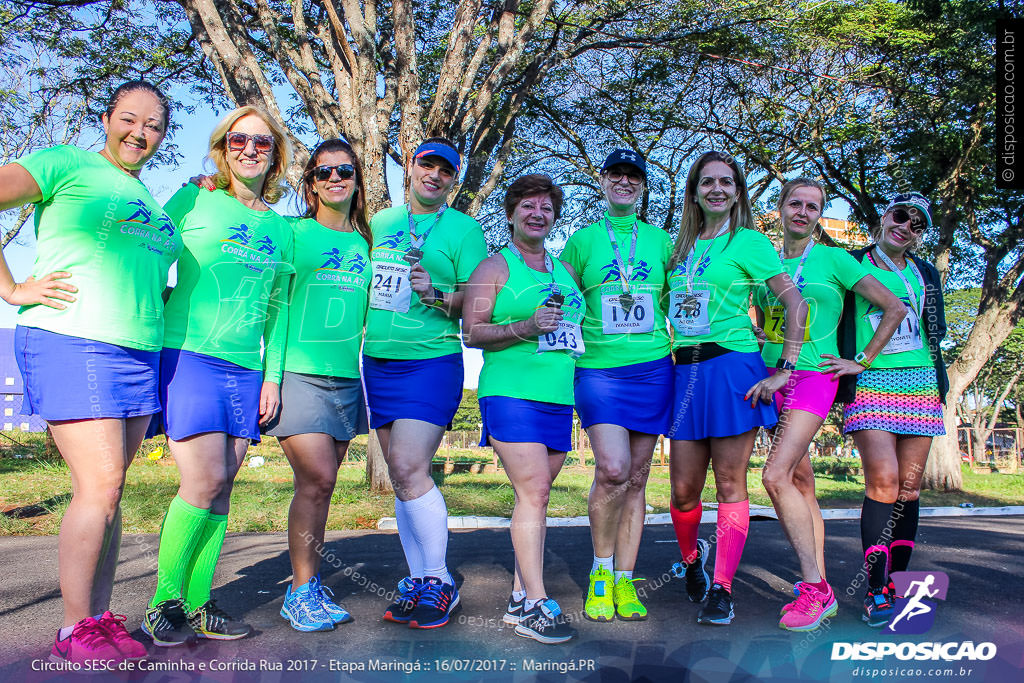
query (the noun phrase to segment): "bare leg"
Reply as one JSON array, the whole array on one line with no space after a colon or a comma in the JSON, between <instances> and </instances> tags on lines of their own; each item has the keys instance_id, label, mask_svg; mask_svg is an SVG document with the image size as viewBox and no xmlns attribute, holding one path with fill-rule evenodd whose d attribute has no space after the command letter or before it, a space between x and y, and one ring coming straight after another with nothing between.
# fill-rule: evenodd
<instances>
[{"instance_id":1,"label":"bare leg","mask_svg":"<svg viewBox=\"0 0 1024 683\"><path fill-rule=\"evenodd\" d=\"M672 439L670 443L670 462L671 504L679 511L688 512L701 504L701 495L706 481L708 466L711 456L709 440L692 441Z\"/></svg>"},{"instance_id":2,"label":"bare leg","mask_svg":"<svg viewBox=\"0 0 1024 683\"><path fill-rule=\"evenodd\" d=\"M406 501L413 500L425 494L435 486L430 474L430 463L444 435L444 427L419 420L409 419L399 419L377 430L396 496L399 500Z\"/></svg>"},{"instance_id":3,"label":"bare leg","mask_svg":"<svg viewBox=\"0 0 1024 683\"><path fill-rule=\"evenodd\" d=\"M746 472L757 432L757 428L746 433L734 436L709 439L712 467L715 477L717 502L722 503L740 502L747 499Z\"/></svg>"},{"instance_id":4,"label":"bare leg","mask_svg":"<svg viewBox=\"0 0 1024 683\"><path fill-rule=\"evenodd\" d=\"M814 474L809 456L799 460L793 474L793 482L803 497L811 513L814 532L815 560L818 572L823 581L827 579L824 556L824 544L825 538L823 517L816 498Z\"/></svg>"},{"instance_id":5,"label":"bare leg","mask_svg":"<svg viewBox=\"0 0 1024 683\"><path fill-rule=\"evenodd\" d=\"M643 531L644 520L646 513L646 485L649 477L651 460L658 436L636 432L630 432L630 464L629 476L623 498L623 504L615 547L615 570L632 571L635 566Z\"/></svg>"},{"instance_id":6,"label":"bare leg","mask_svg":"<svg viewBox=\"0 0 1024 683\"><path fill-rule=\"evenodd\" d=\"M594 554L599 557L611 557L614 553L630 475L630 446L629 431L621 426L610 424L594 424L586 430L596 457L594 479L589 493L588 508Z\"/></svg>"},{"instance_id":7,"label":"bare leg","mask_svg":"<svg viewBox=\"0 0 1024 683\"><path fill-rule=\"evenodd\" d=\"M868 498L884 503L894 503L897 499L899 491L899 464L897 456L897 441L895 435L881 430L859 430L852 433L854 441L860 453L864 469L866 494Z\"/></svg>"}]
</instances>

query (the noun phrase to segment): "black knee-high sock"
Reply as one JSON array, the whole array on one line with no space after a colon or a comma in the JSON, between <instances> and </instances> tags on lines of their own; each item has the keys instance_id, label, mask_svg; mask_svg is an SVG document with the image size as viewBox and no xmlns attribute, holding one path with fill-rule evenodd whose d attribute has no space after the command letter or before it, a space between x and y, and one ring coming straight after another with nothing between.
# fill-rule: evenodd
<instances>
[{"instance_id":1,"label":"black knee-high sock","mask_svg":"<svg viewBox=\"0 0 1024 683\"><path fill-rule=\"evenodd\" d=\"M879 589L886 585L888 571L888 547L890 536L886 528L892 514L893 504L881 502L865 497L862 505L861 526L862 544L865 555L865 561L868 574L869 586L873 589Z\"/></svg>"},{"instance_id":2,"label":"black knee-high sock","mask_svg":"<svg viewBox=\"0 0 1024 683\"><path fill-rule=\"evenodd\" d=\"M890 572L906 571L913 551L919 520L920 501L917 499L903 502L898 501L893 506L892 518L895 523L893 530L892 540L889 545L890 563Z\"/></svg>"}]
</instances>

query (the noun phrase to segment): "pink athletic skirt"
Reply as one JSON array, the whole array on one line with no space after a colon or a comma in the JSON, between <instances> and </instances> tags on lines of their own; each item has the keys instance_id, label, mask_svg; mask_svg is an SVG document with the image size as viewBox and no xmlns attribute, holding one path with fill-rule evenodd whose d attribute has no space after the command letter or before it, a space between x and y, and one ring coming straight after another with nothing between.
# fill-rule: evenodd
<instances>
[{"instance_id":1,"label":"pink athletic skirt","mask_svg":"<svg viewBox=\"0 0 1024 683\"><path fill-rule=\"evenodd\" d=\"M775 401L780 414L784 410L802 410L816 415L825 420L834 402L838 388L838 380L833 374L809 370L794 370L791 374L790 379L782 389L775 394ZM770 374L774 375L778 370L769 368Z\"/></svg>"}]
</instances>

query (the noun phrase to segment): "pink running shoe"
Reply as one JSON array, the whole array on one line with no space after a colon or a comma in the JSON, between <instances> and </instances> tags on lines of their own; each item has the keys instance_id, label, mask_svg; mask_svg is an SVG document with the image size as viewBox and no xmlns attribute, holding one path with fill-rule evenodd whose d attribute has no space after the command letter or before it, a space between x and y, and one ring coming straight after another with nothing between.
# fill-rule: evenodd
<instances>
[{"instance_id":1,"label":"pink running shoe","mask_svg":"<svg viewBox=\"0 0 1024 683\"><path fill-rule=\"evenodd\" d=\"M105 633L108 639L120 652L124 659L131 660L141 660L148 657L148 652L145 646L140 642L131 637L124 624L128 618L124 615L116 615L107 610L97 622Z\"/></svg>"},{"instance_id":2,"label":"pink running shoe","mask_svg":"<svg viewBox=\"0 0 1024 683\"><path fill-rule=\"evenodd\" d=\"M58 663L68 662L81 666L87 661L102 660L110 660L121 661L124 657L114 644L108 638L105 630L93 617L87 617L74 625L72 633L68 638L61 640L58 632L49 658L51 662Z\"/></svg>"},{"instance_id":3,"label":"pink running shoe","mask_svg":"<svg viewBox=\"0 0 1024 683\"><path fill-rule=\"evenodd\" d=\"M798 591L798 598L784 609L784 613L779 623L780 628L793 631L810 631L819 627L823 620L837 614L837 603L830 586L827 593L822 593L806 583L799 582L796 587Z\"/></svg>"}]
</instances>

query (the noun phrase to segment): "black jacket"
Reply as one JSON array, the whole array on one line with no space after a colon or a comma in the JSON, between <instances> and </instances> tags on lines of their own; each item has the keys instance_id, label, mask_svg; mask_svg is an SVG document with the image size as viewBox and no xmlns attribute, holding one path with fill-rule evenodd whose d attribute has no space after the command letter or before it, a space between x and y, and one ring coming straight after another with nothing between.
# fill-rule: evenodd
<instances>
[{"instance_id":1,"label":"black jacket","mask_svg":"<svg viewBox=\"0 0 1024 683\"><path fill-rule=\"evenodd\" d=\"M924 329L924 335L934 363L939 394L943 404L949 387L949 381L940 346L941 341L945 338L947 330L940 277L936 268L910 253L905 256L911 259L920 270L925 283L925 297L921 323ZM856 348L855 292L848 291L845 297L843 311L838 332L839 351L841 357L852 360L861 349ZM837 397L838 402L848 403L853 401L857 380L857 375L841 376ZM848 252L861 263L873 245L860 249L852 250Z\"/></svg>"}]
</instances>

